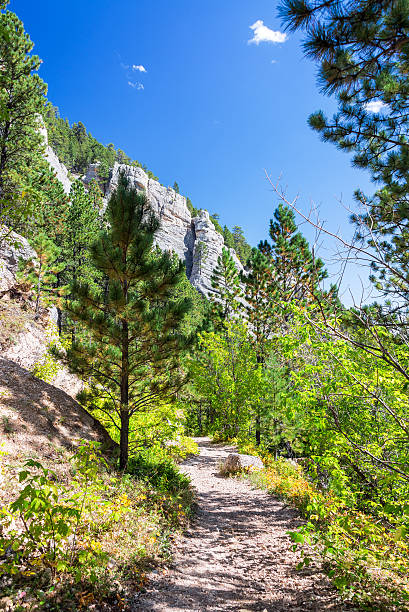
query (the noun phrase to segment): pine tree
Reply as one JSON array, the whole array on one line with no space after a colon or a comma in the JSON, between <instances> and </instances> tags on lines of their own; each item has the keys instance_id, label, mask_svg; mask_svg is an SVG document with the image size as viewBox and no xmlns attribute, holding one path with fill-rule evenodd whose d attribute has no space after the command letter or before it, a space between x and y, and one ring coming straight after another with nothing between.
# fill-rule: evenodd
<instances>
[{"instance_id":1,"label":"pine tree","mask_svg":"<svg viewBox=\"0 0 409 612\"><path fill-rule=\"evenodd\" d=\"M206 261L208 257L208 247L206 243L202 241L198 241L197 245L195 245L194 256L194 263L197 267L200 275L202 272L202 266Z\"/></svg>"},{"instance_id":2,"label":"pine tree","mask_svg":"<svg viewBox=\"0 0 409 612\"><path fill-rule=\"evenodd\" d=\"M211 298L213 303L213 308L216 320L222 324L230 318L233 313L237 311L240 305L240 299L242 296L242 291L239 274L234 261L228 249L223 248L222 253L218 258L216 267L213 271L211 278L211 283L215 293Z\"/></svg>"},{"instance_id":3,"label":"pine tree","mask_svg":"<svg viewBox=\"0 0 409 612\"><path fill-rule=\"evenodd\" d=\"M175 180L173 187L173 190L178 194L180 193L180 189L178 184Z\"/></svg>"},{"instance_id":4,"label":"pine tree","mask_svg":"<svg viewBox=\"0 0 409 612\"><path fill-rule=\"evenodd\" d=\"M247 242L244 236L243 231L241 227L236 225L233 228L232 234L233 238L233 247L236 252L238 257L243 265L245 265L249 256L251 252L251 247Z\"/></svg>"},{"instance_id":5,"label":"pine tree","mask_svg":"<svg viewBox=\"0 0 409 612\"><path fill-rule=\"evenodd\" d=\"M146 195L129 186L126 176L122 174L117 187L108 204L107 215L110 228L101 233L91 249L94 266L108 278L108 290L91 290L87 283L74 283L72 291L76 301L70 306L71 315L85 326L87 333L83 339L76 339L69 352L68 357L72 368L87 378L92 390L104 402L101 409L120 431L120 468L125 469L128 461L130 420L135 412L145 409L153 402L174 393L182 384L177 356L190 345L190 338L178 333L185 315L190 310L190 301L186 299L172 299L173 294L185 273L183 264L169 254L152 250L155 231L159 225L150 208Z\"/></svg>"},{"instance_id":6,"label":"pine tree","mask_svg":"<svg viewBox=\"0 0 409 612\"><path fill-rule=\"evenodd\" d=\"M103 194L100 187L98 183L95 179L92 179L88 186L88 195L90 199L95 210L101 210L103 206Z\"/></svg>"},{"instance_id":7,"label":"pine tree","mask_svg":"<svg viewBox=\"0 0 409 612\"><path fill-rule=\"evenodd\" d=\"M244 285L245 291L244 295L246 307L246 313L251 333L249 338L254 347L257 363L264 369L269 351L269 343L277 324L276 313L276 290L274 280L274 272L270 258L254 247L248 259L249 272L240 276ZM261 441L262 415L262 407L258 403L255 413L255 430L256 444L259 445Z\"/></svg>"},{"instance_id":8,"label":"pine tree","mask_svg":"<svg viewBox=\"0 0 409 612\"><path fill-rule=\"evenodd\" d=\"M64 263L58 263L60 249L44 233L40 233L29 242L36 252L37 257L32 259L20 262L19 269L19 278L32 287L35 295L35 318L38 318L41 302L46 306L55 305L59 304L59 298L63 295L66 288L57 286L57 276L64 268Z\"/></svg>"},{"instance_id":9,"label":"pine tree","mask_svg":"<svg viewBox=\"0 0 409 612\"><path fill-rule=\"evenodd\" d=\"M409 117L407 111L409 99L408 75L409 57L409 8L407 2L392 2L385 0L363 0L358 3L334 0L323 3L308 0L282 0L280 12L289 29L303 31L305 35L304 49L306 55L316 61L319 67L319 82L324 92L337 97L338 111L330 120L320 110L309 117L310 126L320 134L324 140L335 144L340 149L353 154L353 165L369 170L373 180L381 185L373 197L367 197L359 190L355 193L356 200L364 207L364 213L353 215L352 220L358 225L358 237L367 238L371 247L376 240L386 261L393 263L398 274L391 274L381 266L374 266L377 287L392 297L409 299L409 279L407 254L409 250L409 142L407 136L409 129Z\"/></svg>"},{"instance_id":10,"label":"pine tree","mask_svg":"<svg viewBox=\"0 0 409 612\"><path fill-rule=\"evenodd\" d=\"M284 306L293 299L311 298L321 282L327 275L322 260L314 257L304 236L297 229L294 212L287 206L280 203L274 214L274 219L270 220L270 228L269 233L272 243L264 241L259 244L259 249L266 257L270 258L270 264L274 272L272 279L275 293L275 301Z\"/></svg>"},{"instance_id":11,"label":"pine tree","mask_svg":"<svg viewBox=\"0 0 409 612\"><path fill-rule=\"evenodd\" d=\"M227 248L234 248L234 239L232 234L228 227L225 224L223 228L223 233L224 243Z\"/></svg>"},{"instance_id":12,"label":"pine tree","mask_svg":"<svg viewBox=\"0 0 409 612\"><path fill-rule=\"evenodd\" d=\"M69 212L69 198L64 191L62 185L50 168L47 162L44 159L39 166L39 171L36 178L40 197L39 204L35 216L28 225L29 231L34 232L39 231L45 234L59 247L61 247L67 230L67 220Z\"/></svg>"},{"instance_id":13,"label":"pine tree","mask_svg":"<svg viewBox=\"0 0 409 612\"><path fill-rule=\"evenodd\" d=\"M99 231L100 227L100 220L98 208L94 206L94 199L93 195L86 192L83 184L79 179L72 184L70 191L70 205L67 218L64 246L64 254L67 264L67 273L69 276L69 282L93 283L96 277L96 270L91 260L90 247Z\"/></svg>"},{"instance_id":14,"label":"pine tree","mask_svg":"<svg viewBox=\"0 0 409 612\"><path fill-rule=\"evenodd\" d=\"M311 300L321 281L326 275L322 261L314 259L306 240L297 230L294 213L291 209L280 204L274 213L274 217L270 222L270 232L271 244L266 241L260 243L258 249L253 249L248 260L249 271L241 276L245 289L246 310L258 363L265 369L271 349L271 341L276 333L283 334L289 319L289 306L293 300ZM256 443L260 445L262 432L262 409L259 404L256 414Z\"/></svg>"},{"instance_id":15,"label":"pine tree","mask_svg":"<svg viewBox=\"0 0 409 612\"><path fill-rule=\"evenodd\" d=\"M47 87L36 73L41 63L37 55L30 55L34 45L24 30L23 24L13 12L7 11L0 13L0 182L0 225L5 224L17 230L21 222L30 217L35 210L36 194L27 189L26 183L34 165L40 160L43 146L42 137L39 131L39 115L44 105L44 97Z\"/></svg>"}]
</instances>

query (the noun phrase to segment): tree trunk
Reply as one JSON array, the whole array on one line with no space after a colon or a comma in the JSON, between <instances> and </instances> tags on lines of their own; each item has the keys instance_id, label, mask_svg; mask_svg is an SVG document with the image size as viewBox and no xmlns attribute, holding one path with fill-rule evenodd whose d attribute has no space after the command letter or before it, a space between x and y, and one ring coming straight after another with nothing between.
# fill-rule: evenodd
<instances>
[{"instance_id":1,"label":"tree trunk","mask_svg":"<svg viewBox=\"0 0 409 612\"><path fill-rule=\"evenodd\" d=\"M42 279L41 274L41 264L40 262L40 267L37 285L37 291L35 307L35 315L34 319L37 320L39 317L40 297L41 291L41 283Z\"/></svg>"},{"instance_id":2,"label":"tree trunk","mask_svg":"<svg viewBox=\"0 0 409 612\"><path fill-rule=\"evenodd\" d=\"M59 308L57 308L57 321L58 335L61 336L62 334L62 310Z\"/></svg>"},{"instance_id":3,"label":"tree trunk","mask_svg":"<svg viewBox=\"0 0 409 612\"><path fill-rule=\"evenodd\" d=\"M129 346L128 323L124 320L122 323L122 353L121 376L121 400L120 417L121 421L120 442L120 469L125 470L128 462L129 446Z\"/></svg>"},{"instance_id":4,"label":"tree trunk","mask_svg":"<svg viewBox=\"0 0 409 612\"><path fill-rule=\"evenodd\" d=\"M255 426L255 430L256 446L259 446L261 442L261 424L260 411L260 407L258 404L256 411ZM264 366L264 357L262 354L258 353L256 359L257 359L257 363L263 366Z\"/></svg>"},{"instance_id":5,"label":"tree trunk","mask_svg":"<svg viewBox=\"0 0 409 612\"><path fill-rule=\"evenodd\" d=\"M256 428L255 433L256 441L256 445L259 446L261 442L261 425L260 416L258 413L256 416L255 422Z\"/></svg>"},{"instance_id":6,"label":"tree trunk","mask_svg":"<svg viewBox=\"0 0 409 612\"><path fill-rule=\"evenodd\" d=\"M121 421L120 438L120 462L119 466L120 470L125 471L128 463L129 443L129 414L128 409L124 410L123 411L121 406L121 412L120 417Z\"/></svg>"}]
</instances>

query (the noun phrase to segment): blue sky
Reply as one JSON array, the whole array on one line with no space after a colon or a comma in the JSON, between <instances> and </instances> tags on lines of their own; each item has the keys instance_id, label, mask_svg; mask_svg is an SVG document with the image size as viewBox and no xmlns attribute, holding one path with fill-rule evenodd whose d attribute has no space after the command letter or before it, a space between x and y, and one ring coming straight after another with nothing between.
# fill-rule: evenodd
<instances>
[{"instance_id":1,"label":"blue sky","mask_svg":"<svg viewBox=\"0 0 409 612\"><path fill-rule=\"evenodd\" d=\"M9 8L18 14L35 44L35 52L44 60L40 73L49 86L48 97L71 122L82 121L95 137L106 144L112 142L132 157L144 163L167 185L178 181L182 193L189 196L196 207L219 213L222 224L242 226L249 242L254 245L267 236L268 223L277 202L264 176L265 167L275 179L281 175L289 195L300 194L300 205L307 211L312 200L321 207L321 214L331 228L349 233L348 214L339 203L339 198L351 205L353 189L374 190L366 174L350 167L350 158L319 138L307 125L307 116L316 109L334 110L334 103L321 95L316 84L315 65L303 58L299 36L290 34L284 42L273 42L283 39L275 3L268 0L209 0L202 2L187 0L92 0L87 2L75 0L12 0ZM333 249L327 240L321 256L328 260ZM359 287L355 271L349 278L355 290ZM311 239L312 231L303 225L302 230ZM258 42L248 43L255 36Z\"/></svg>"}]
</instances>

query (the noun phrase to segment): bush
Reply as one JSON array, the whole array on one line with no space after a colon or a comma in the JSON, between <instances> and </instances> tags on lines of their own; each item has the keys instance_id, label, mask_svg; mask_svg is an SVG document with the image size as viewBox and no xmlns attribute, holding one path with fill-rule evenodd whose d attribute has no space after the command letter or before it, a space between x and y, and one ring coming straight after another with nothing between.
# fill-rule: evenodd
<instances>
[{"instance_id":1,"label":"bush","mask_svg":"<svg viewBox=\"0 0 409 612\"><path fill-rule=\"evenodd\" d=\"M152 448L141 452L131 457L128 464L127 472L135 477L148 483L153 487L164 493L169 493L173 495L185 492L190 489L190 482L188 478L181 473L173 462L157 449Z\"/></svg>"}]
</instances>

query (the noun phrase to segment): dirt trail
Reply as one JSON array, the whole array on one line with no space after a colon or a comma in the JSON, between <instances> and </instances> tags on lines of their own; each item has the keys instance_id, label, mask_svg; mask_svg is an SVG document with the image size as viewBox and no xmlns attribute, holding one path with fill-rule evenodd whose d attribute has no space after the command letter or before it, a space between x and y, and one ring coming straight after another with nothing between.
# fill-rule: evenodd
<instances>
[{"instance_id":1,"label":"dirt trail","mask_svg":"<svg viewBox=\"0 0 409 612\"><path fill-rule=\"evenodd\" d=\"M196 517L186 535L178 542L170 569L153 571L147 591L137 597L133 610L148 612L231 612L332 611L353 610L349 606L340 603L327 578L316 568L297 571L298 556L292 550L287 531L301 524L295 511L266 493L255 489L242 480L217 477L218 463L232 451L231 447L211 444L208 438L202 438L197 440L201 449L200 455L188 459L182 466L183 472L189 476L197 492L199 508Z\"/></svg>"}]
</instances>

